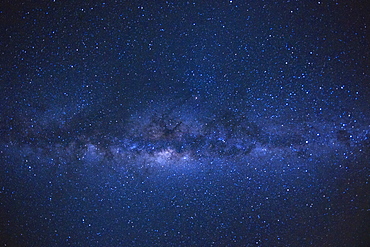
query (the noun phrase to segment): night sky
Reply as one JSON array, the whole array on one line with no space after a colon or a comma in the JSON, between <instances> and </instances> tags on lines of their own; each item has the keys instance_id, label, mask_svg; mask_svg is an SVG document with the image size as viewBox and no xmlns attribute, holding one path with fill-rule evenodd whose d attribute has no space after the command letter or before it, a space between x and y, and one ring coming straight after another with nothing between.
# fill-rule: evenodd
<instances>
[{"instance_id":1,"label":"night sky","mask_svg":"<svg viewBox=\"0 0 370 247\"><path fill-rule=\"evenodd\" d=\"M0 9L0 246L370 246L370 31L369 10L364 1L158 1L9 1L2 0Z\"/></svg>"}]
</instances>

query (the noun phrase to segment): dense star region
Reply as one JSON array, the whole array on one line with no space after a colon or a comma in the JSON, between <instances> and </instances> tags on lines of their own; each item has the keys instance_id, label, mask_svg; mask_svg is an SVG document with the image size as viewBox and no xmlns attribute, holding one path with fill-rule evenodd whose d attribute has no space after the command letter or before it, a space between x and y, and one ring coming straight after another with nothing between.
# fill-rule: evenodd
<instances>
[{"instance_id":1,"label":"dense star region","mask_svg":"<svg viewBox=\"0 0 370 247\"><path fill-rule=\"evenodd\" d=\"M369 246L370 136L369 23L367 5L359 0L351 4L338 1L219 1L176 1L172 2L106 1L42 1L22 2L6 1L0 8L0 81L1 85L0 152L0 244L6 246Z\"/></svg>"}]
</instances>

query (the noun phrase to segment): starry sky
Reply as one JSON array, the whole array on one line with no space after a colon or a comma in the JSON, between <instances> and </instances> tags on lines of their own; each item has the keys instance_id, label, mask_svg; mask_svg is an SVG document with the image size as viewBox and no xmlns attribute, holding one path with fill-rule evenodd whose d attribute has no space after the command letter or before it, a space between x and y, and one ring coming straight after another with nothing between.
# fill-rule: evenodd
<instances>
[{"instance_id":1,"label":"starry sky","mask_svg":"<svg viewBox=\"0 0 370 247\"><path fill-rule=\"evenodd\" d=\"M363 1L239 1L85 1L1 1L0 10L0 245L5 246L368 246L370 242L370 86L369 7Z\"/></svg>"}]
</instances>

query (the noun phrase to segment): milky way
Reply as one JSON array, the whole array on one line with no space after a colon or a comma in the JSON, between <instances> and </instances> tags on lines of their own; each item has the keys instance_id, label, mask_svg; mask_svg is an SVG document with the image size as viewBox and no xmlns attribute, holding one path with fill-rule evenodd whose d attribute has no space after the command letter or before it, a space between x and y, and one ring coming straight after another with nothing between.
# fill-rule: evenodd
<instances>
[{"instance_id":1,"label":"milky way","mask_svg":"<svg viewBox=\"0 0 370 247\"><path fill-rule=\"evenodd\" d=\"M0 151L0 243L5 246L290 246L369 246L370 115L368 15L361 1L349 4L333 1L304 2L284 1L270 3L227 1L216 3L167 1L163 3L116 2L32 1L32 3L6 3L6 9L0 9L1 44L0 77L1 86Z\"/></svg>"}]
</instances>

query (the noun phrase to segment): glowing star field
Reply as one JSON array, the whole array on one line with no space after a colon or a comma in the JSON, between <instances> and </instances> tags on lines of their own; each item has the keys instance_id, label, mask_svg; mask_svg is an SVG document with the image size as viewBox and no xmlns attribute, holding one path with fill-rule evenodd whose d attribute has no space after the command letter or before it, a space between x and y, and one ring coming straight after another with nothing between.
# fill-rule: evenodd
<instances>
[{"instance_id":1,"label":"glowing star field","mask_svg":"<svg viewBox=\"0 0 370 247\"><path fill-rule=\"evenodd\" d=\"M0 112L0 245L7 246L369 246L370 112L369 48L368 35L369 20L365 2L345 3L338 1L301 2L291 1L266 2L248 1L139 2L13 1L0 6L1 43L0 78L1 91Z\"/></svg>"}]
</instances>

